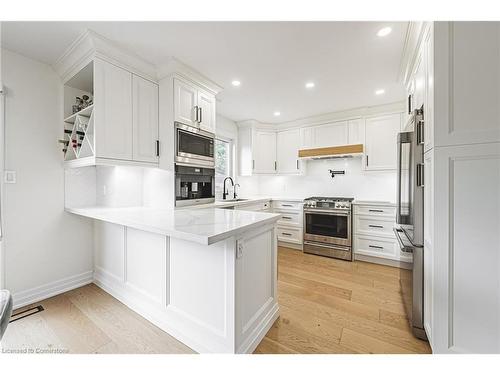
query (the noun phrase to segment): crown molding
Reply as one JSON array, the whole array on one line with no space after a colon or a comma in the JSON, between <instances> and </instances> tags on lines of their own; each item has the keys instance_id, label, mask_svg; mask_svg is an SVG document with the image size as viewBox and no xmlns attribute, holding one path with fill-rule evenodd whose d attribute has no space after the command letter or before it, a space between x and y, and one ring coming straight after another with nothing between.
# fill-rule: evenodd
<instances>
[{"instance_id":1,"label":"crown molding","mask_svg":"<svg viewBox=\"0 0 500 375\"><path fill-rule=\"evenodd\" d=\"M114 42L88 29L78 37L66 50L57 61L53 64L53 68L60 77L65 82L73 76L93 59L98 58L105 60L113 64L128 70L146 79L157 82L156 67L133 53L126 50Z\"/></svg>"},{"instance_id":2,"label":"crown molding","mask_svg":"<svg viewBox=\"0 0 500 375\"><path fill-rule=\"evenodd\" d=\"M274 124L262 123L254 119L247 120L236 122L237 127L255 127L264 129L283 130L304 127L315 126L340 121L354 120L361 118L367 118L384 114L405 112L405 101L399 101L381 105L360 107L317 115L291 121Z\"/></svg>"},{"instance_id":3,"label":"crown molding","mask_svg":"<svg viewBox=\"0 0 500 375\"><path fill-rule=\"evenodd\" d=\"M175 57L171 56L167 62L158 67L157 71L157 75L159 80L170 76L177 75L185 79L193 82L202 87L206 90L216 95L223 90L223 87L211 80L195 69L184 63Z\"/></svg>"}]
</instances>

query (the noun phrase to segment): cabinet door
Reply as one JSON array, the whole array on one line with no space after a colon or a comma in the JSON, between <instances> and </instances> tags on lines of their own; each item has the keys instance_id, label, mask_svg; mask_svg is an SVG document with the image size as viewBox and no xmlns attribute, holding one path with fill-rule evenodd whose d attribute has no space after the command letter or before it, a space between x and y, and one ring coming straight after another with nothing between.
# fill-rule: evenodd
<instances>
[{"instance_id":1,"label":"cabinet door","mask_svg":"<svg viewBox=\"0 0 500 375\"><path fill-rule=\"evenodd\" d=\"M433 157L433 152L432 150L424 154L424 327L429 340L432 345L433 317L433 310L434 272L434 258L433 245L434 241L433 237L434 229L434 201L433 178L434 174Z\"/></svg>"},{"instance_id":2,"label":"cabinet door","mask_svg":"<svg viewBox=\"0 0 500 375\"><path fill-rule=\"evenodd\" d=\"M197 100L197 104L200 109L200 118L198 119L200 128L215 134L216 116L216 100L214 95L207 93L203 91L198 91Z\"/></svg>"},{"instance_id":3,"label":"cabinet door","mask_svg":"<svg viewBox=\"0 0 500 375\"><path fill-rule=\"evenodd\" d=\"M254 166L253 152L252 145L252 128L248 127L243 127L238 129L238 156L239 166L238 171L240 176L248 176L252 175Z\"/></svg>"},{"instance_id":4,"label":"cabinet door","mask_svg":"<svg viewBox=\"0 0 500 375\"><path fill-rule=\"evenodd\" d=\"M348 124L346 120L341 122L336 122L314 127L314 147L320 148L323 147L327 147L345 145L348 143Z\"/></svg>"},{"instance_id":5,"label":"cabinet door","mask_svg":"<svg viewBox=\"0 0 500 375\"><path fill-rule=\"evenodd\" d=\"M433 146L433 136L434 130L433 126L434 114L434 69L433 46L433 36L432 25L426 36L424 44L425 81L424 110L424 151L430 150Z\"/></svg>"},{"instance_id":6,"label":"cabinet door","mask_svg":"<svg viewBox=\"0 0 500 375\"><path fill-rule=\"evenodd\" d=\"M365 147L365 170L395 170L397 162L397 135L400 130L401 122L401 114L396 114L374 117L366 119L366 125L365 130L366 134Z\"/></svg>"},{"instance_id":7,"label":"cabinet door","mask_svg":"<svg viewBox=\"0 0 500 375\"><path fill-rule=\"evenodd\" d=\"M178 79L174 79L174 121L183 123L184 124L192 126L198 126L196 119L196 108L195 108L197 101L197 89L193 86L183 81Z\"/></svg>"},{"instance_id":8,"label":"cabinet door","mask_svg":"<svg viewBox=\"0 0 500 375\"><path fill-rule=\"evenodd\" d=\"M298 150L300 146L300 133L299 129L294 129L292 130L282 131L277 133L276 149L277 155L277 173L284 174L297 174L301 172L301 162L298 158Z\"/></svg>"},{"instance_id":9,"label":"cabinet door","mask_svg":"<svg viewBox=\"0 0 500 375\"><path fill-rule=\"evenodd\" d=\"M348 123L348 144L364 144L365 140L365 120L363 119L357 119L353 120L349 120Z\"/></svg>"},{"instance_id":10,"label":"cabinet door","mask_svg":"<svg viewBox=\"0 0 500 375\"><path fill-rule=\"evenodd\" d=\"M416 61L415 65L414 82L413 109L417 109L421 107L424 103L425 87L425 65L423 55L423 49L419 54Z\"/></svg>"},{"instance_id":11,"label":"cabinet door","mask_svg":"<svg viewBox=\"0 0 500 375\"><path fill-rule=\"evenodd\" d=\"M96 59L94 81L95 79L95 98L96 108L95 110L96 156L104 158L128 160L132 160L133 154L132 150L133 148L132 141L133 137L132 124L132 73L118 67L102 60Z\"/></svg>"},{"instance_id":12,"label":"cabinet door","mask_svg":"<svg viewBox=\"0 0 500 375\"><path fill-rule=\"evenodd\" d=\"M306 127L300 129L301 148L313 148L314 146L314 136L315 132L314 131L315 127Z\"/></svg>"},{"instance_id":13,"label":"cabinet door","mask_svg":"<svg viewBox=\"0 0 500 375\"><path fill-rule=\"evenodd\" d=\"M253 144L254 167L253 172L256 173L268 174L272 174L276 173L276 132L260 131L256 131Z\"/></svg>"},{"instance_id":14,"label":"cabinet door","mask_svg":"<svg viewBox=\"0 0 500 375\"><path fill-rule=\"evenodd\" d=\"M156 146L158 139L158 85L135 75L133 77L133 157L134 161L154 162L158 161Z\"/></svg>"}]
</instances>

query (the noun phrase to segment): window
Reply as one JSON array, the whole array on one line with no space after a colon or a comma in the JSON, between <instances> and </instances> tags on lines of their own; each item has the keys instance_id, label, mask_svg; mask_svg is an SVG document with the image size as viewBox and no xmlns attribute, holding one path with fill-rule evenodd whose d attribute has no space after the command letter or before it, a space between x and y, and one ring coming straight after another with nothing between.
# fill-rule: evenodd
<instances>
[{"instance_id":1,"label":"window","mask_svg":"<svg viewBox=\"0 0 500 375\"><path fill-rule=\"evenodd\" d=\"M215 193L216 199L222 199L223 193L223 182L225 178L229 176L233 178L233 144L232 140L226 139L217 138L215 141Z\"/></svg>"}]
</instances>

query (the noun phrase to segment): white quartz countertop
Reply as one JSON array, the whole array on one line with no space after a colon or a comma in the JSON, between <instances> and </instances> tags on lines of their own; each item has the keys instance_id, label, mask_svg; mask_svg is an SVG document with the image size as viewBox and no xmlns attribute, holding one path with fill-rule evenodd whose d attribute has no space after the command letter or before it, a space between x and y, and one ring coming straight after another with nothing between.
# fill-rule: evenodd
<instances>
[{"instance_id":1,"label":"white quartz countertop","mask_svg":"<svg viewBox=\"0 0 500 375\"><path fill-rule=\"evenodd\" d=\"M84 207L82 208L66 208L67 212L90 218L108 222L146 231L191 241L205 245L209 245L239 234L259 226L276 222L280 218L278 214L258 212L209 208L203 210L195 209L184 209L180 210L166 209L159 209L143 207L112 208L106 207Z\"/></svg>"},{"instance_id":2,"label":"white quartz countertop","mask_svg":"<svg viewBox=\"0 0 500 375\"><path fill-rule=\"evenodd\" d=\"M395 208L396 204L395 203L388 201L379 201L359 200L354 200L352 203L356 205L362 205L381 206L394 206Z\"/></svg>"},{"instance_id":3,"label":"white quartz countertop","mask_svg":"<svg viewBox=\"0 0 500 375\"><path fill-rule=\"evenodd\" d=\"M191 206L179 207L175 209L180 210L191 209L210 208L215 208L232 207L243 206L249 204L262 202L269 201L291 201L302 202L305 198L293 197L282 197L260 196L255 196L251 197L247 197L239 198L242 200L235 200L217 201L213 203L204 204Z\"/></svg>"}]
</instances>

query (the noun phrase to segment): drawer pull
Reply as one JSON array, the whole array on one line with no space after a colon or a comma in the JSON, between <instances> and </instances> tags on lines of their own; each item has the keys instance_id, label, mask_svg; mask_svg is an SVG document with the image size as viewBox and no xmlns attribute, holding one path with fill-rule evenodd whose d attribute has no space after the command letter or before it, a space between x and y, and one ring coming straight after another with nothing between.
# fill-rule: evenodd
<instances>
[{"instance_id":1,"label":"drawer pull","mask_svg":"<svg viewBox=\"0 0 500 375\"><path fill-rule=\"evenodd\" d=\"M288 236L292 236L292 234L286 232L282 232L282 235Z\"/></svg>"},{"instance_id":2,"label":"drawer pull","mask_svg":"<svg viewBox=\"0 0 500 375\"><path fill-rule=\"evenodd\" d=\"M374 228L385 228L383 226L379 225L368 225L369 227Z\"/></svg>"},{"instance_id":3,"label":"drawer pull","mask_svg":"<svg viewBox=\"0 0 500 375\"><path fill-rule=\"evenodd\" d=\"M289 204L282 204L282 207L293 207L293 205Z\"/></svg>"},{"instance_id":4,"label":"drawer pull","mask_svg":"<svg viewBox=\"0 0 500 375\"><path fill-rule=\"evenodd\" d=\"M384 212L384 210L376 209L369 209L369 212Z\"/></svg>"},{"instance_id":5,"label":"drawer pull","mask_svg":"<svg viewBox=\"0 0 500 375\"><path fill-rule=\"evenodd\" d=\"M381 246L369 245L370 248L381 249L385 249Z\"/></svg>"},{"instance_id":6,"label":"drawer pull","mask_svg":"<svg viewBox=\"0 0 500 375\"><path fill-rule=\"evenodd\" d=\"M287 216L282 216L282 219L292 220L292 218Z\"/></svg>"}]
</instances>

